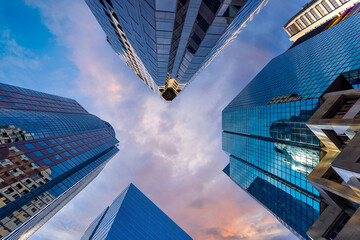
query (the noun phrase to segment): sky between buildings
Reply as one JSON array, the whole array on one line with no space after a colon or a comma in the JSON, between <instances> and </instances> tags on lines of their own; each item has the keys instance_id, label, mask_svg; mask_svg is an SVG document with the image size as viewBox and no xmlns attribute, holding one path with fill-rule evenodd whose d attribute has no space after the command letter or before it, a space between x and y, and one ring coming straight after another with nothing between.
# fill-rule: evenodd
<instances>
[{"instance_id":1,"label":"sky between buildings","mask_svg":"<svg viewBox=\"0 0 360 240\"><path fill-rule=\"evenodd\" d=\"M157 96L117 57L106 40L104 33L83 0L10 0L2 0L0 6L0 81L6 83L75 99L90 112L111 123L115 129L120 143L120 152L110 162L98 177L34 235L30 240L78 240L90 223L131 181L183 229L195 239L206 240L224 239L228 240L243 239L260 240L264 239L279 240L297 239L254 200L230 180L222 171L228 162L228 157L221 149L221 111L262 68L274 57L285 51L291 44L282 26L308 1L271 0L232 44L171 103L165 103Z\"/></svg>"}]
</instances>

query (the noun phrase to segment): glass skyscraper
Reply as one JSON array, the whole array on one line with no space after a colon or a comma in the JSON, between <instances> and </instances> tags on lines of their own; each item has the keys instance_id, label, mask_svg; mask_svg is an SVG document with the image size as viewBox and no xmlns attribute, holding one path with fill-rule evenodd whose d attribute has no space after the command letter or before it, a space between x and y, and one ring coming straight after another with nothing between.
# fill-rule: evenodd
<instances>
[{"instance_id":1,"label":"glass skyscraper","mask_svg":"<svg viewBox=\"0 0 360 240\"><path fill-rule=\"evenodd\" d=\"M245 27L266 4L268 0L170 0L166 1L164 9L159 7L161 0L85 0L106 34L107 40L114 50L121 58L138 76L144 82L157 94L162 96L166 100L171 101L207 66L211 63L214 59ZM170 8L175 4L175 9Z\"/></svg>"},{"instance_id":2,"label":"glass skyscraper","mask_svg":"<svg viewBox=\"0 0 360 240\"><path fill-rule=\"evenodd\" d=\"M260 203L290 230L301 239L309 239L306 233L318 217L322 207L322 200L319 193L306 178L325 154L319 140L305 124L319 107L323 94L346 89L359 88L359 78L350 78L352 72L360 68L360 14L356 14L324 31L304 37L301 43L294 46L281 55L271 60L264 68L233 100L223 111L222 115L223 123L223 150L229 154L230 162L224 171L231 179Z\"/></svg>"},{"instance_id":3,"label":"glass skyscraper","mask_svg":"<svg viewBox=\"0 0 360 240\"><path fill-rule=\"evenodd\" d=\"M136 239L177 240L191 240L192 238L187 234L149 199L136 187L131 183L113 202L110 206L105 209L90 225L80 240L103 240Z\"/></svg>"},{"instance_id":4,"label":"glass skyscraper","mask_svg":"<svg viewBox=\"0 0 360 240\"><path fill-rule=\"evenodd\" d=\"M27 239L90 182L96 177L106 164L118 151L114 130L110 124L89 113L74 100L0 83L0 235L0 239Z\"/></svg>"}]
</instances>

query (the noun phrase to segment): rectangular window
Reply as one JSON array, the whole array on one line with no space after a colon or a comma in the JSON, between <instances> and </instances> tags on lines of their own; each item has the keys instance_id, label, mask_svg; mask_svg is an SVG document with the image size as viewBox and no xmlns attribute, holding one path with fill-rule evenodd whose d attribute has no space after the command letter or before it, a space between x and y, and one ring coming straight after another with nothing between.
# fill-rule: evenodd
<instances>
[{"instance_id":1,"label":"rectangular window","mask_svg":"<svg viewBox=\"0 0 360 240\"><path fill-rule=\"evenodd\" d=\"M305 25L308 26L309 26L309 24L307 20L306 20L304 16L300 16L302 17L300 18Z\"/></svg>"},{"instance_id":2,"label":"rectangular window","mask_svg":"<svg viewBox=\"0 0 360 240\"><path fill-rule=\"evenodd\" d=\"M221 4L222 3L218 0L203 0L203 1L208 8L215 14L216 14L216 13L219 8Z\"/></svg>"},{"instance_id":3,"label":"rectangular window","mask_svg":"<svg viewBox=\"0 0 360 240\"><path fill-rule=\"evenodd\" d=\"M61 150L64 148L61 146L57 146L58 149Z\"/></svg>"},{"instance_id":4,"label":"rectangular window","mask_svg":"<svg viewBox=\"0 0 360 240\"><path fill-rule=\"evenodd\" d=\"M51 164L52 162L50 159L46 158L42 160L45 164Z\"/></svg>"},{"instance_id":5,"label":"rectangular window","mask_svg":"<svg viewBox=\"0 0 360 240\"><path fill-rule=\"evenodd\" d=\"M321 6L320 4L316 6L316 8L320 13L322 16L325 16L327 13L322 6L322 4Z\"/></svg>"},{"instance_id":6,"label":"rectangular window","mask_svg":"<svg viewBox=\"0 0 360 240\"><path fill-rule=\"evenodd\" d=\"M49 142L53 144L57 143L56 142L54 139L50 139Z\"/></svg>"},{"instance_id":7,"label":"rectangular window","mask_svg":"<svg viewBox=\"0 0 360 240\"><path fill-rule=\"evenodd\" d=\"M310 10L310 11L313 16L314 16L317 21L318 19L319 21L320 17L317 12L313 9Z\"/></svg>"},{"instance_id":8,"label":"rectangular window","mask_svg":"<svg viewBox=\"0 0 360 240\"><path fill-rule=\"evenodd\" d=\"M312 23L314 23L315 22L313 18L310 14L309 12L305 14L306 18Z\"/></svg>"},{"instance_id":9,"label":"rectangular window","mask_svg":"<svg viewBox=\"0 0 360 240\"><path fill-rule=\"evenodd\" d=\"M329 12L333 11L332 10L332 6L331 8L330 6L326 1L322 1L321 3L325 9Z\"/></svg>"},{"instance_id":10,"label":"rectangular window","mask_svg":"<svg viewBox=\"0 0 360 240\"><path fill-rule=\"evenodd\" d=\"M334 7L335 8L336 8L340 7L336 0L329 0L330 2Z\"/></svg>"},{"instance_id":11,"label":"rectangular window","mask_svg":"<svg viewBox=\"0 0 360 240\"><path fill-rule=\"evenodd\" d=\"M62 142L66 141L62 138L60 138L58 139Z\"/></svg>"},{"instance_id":12,"label":"rectangular window","mask_svg":"<svg viewBox=\"0 0 360 240\"><path fill-rule=\"evenodd\" d=\"M59 160L63 158L61 156L57 154L58 155L53 156L58 160Z\"/></svg>"},{"instance_id":13,"label":"rectangular window","mask_svg":"<svg viewBox=\"0 0 360 240\"><path fill-rule=\"evenodd\" d=\"M43 141L39 141L38 143L42 146L46 146L47 144Z\"/></svg>"},{"instance_id":14,"label":"rectangular window","mask_svg":"<svg viewBox=\"0 0 360 240\"><path fill-rule=\"evenodd\" d=\"M197 21L198 26L205 32L207 31L209 27L209 23L205 20L206 19L202 17L201 14L198 14L196 19Z\"/></svg>"},{"instance_id":15,"label":"rectangular window","mask_svg":"<svg viewBox=\"0 0 360 240\"><path fill-rule=\"evenodd\" d=\"M296 19L296 22L302 30L303 29L305 28L305 27L303 23L298 19L297 21Z\"/></svg>"},{"instance_id":16,"label":"rectangular window","mask_svg":"<svg viewBox=\"0 0 360 240\"><path fill-rule=\"evenodd\" d=\"M53 153L55 151L51 148L47 148L46 150L50 153Z\"/></svg>"},{"instance_id":17,"label":"rectangular window","mask_svg":"<svg viewBox=\"0 0 360 240\"><path fill-rule=\"evenodd\" d=\"M78 152L74 149L70 150L74 153L76 153Z\"/></svg>"},{"instance_id":18,"label":"rectangular window","mask_svg":"<svg viewBox=\"0 0 360 240\"><path fill-rule=\"evenodd\" d=\"M70 155L68 152L64 152L65 157L66 156L70 156Z\"/></svg>"},{"instance_id":19,"label":"rectangular window","mask_svg":"<svg viewBox=\"0 0 360 240\"><path fill-rule=\"evenodd\" d=\"M35 151L34 154L39 157L45 155L40 151Z\"/></svg>"},{"instance_id":20,"label":"rectangular window","mask_svg":"<svg viewBox=\"0 0 360 240\"><path fill-rule=\"evenodd\" d=\"M32 149L36 147L32 144L30 143L23 145L29 149Z\"/></svg>"}]
</instances>

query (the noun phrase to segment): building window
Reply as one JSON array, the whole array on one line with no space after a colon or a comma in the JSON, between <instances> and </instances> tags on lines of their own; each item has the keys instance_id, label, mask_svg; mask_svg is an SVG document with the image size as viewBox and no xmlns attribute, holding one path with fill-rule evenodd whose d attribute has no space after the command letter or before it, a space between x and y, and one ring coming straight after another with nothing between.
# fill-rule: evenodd
<instances>
[{"instance_id":1,"label":"building window","mask_svg":"<svg viewBox=\"0 0 360 240\"><path fill-rule=\"evenodd\" d=\"M340 149L341 149L346 145L349 140L348 136L345 134L338 134L333 130L323 130L323 131L330 140Z\"/></svg>"},{"instance_id":2,"label":"building window","mask_svg":"<svg viewBox=\"0 0 360 240\"><path fill-rule=\"evenodd\" d=\"M53 153L55 151L51 148L47 148L46 150L50 153Z\"/></svg>"},{"instance_id":3,"label":"building window","mask_svg":"<svg viewBox=\"0 0 360 240\"><path fill-rule=\"evenodd\" d=\"M21 222L19 219L15 219L14 222L14 224L18 225L22 223Z\"/></svg>"},{"instance_id":4,"label":"building window","mask_svg":"<svg viewBox=\"0 0 360 240\"><path fill-rule=\"evenodd\" d=\"M61 150L64 148L61 146L57 146L58 149Z\"/></svg>"},{"instance_id":5,"label":"building window","mask_svg":"<svg viewBox=\"0 0 360 240\"><path fill-rule=\"evenodd\" d=\"M40 151L35 151L34 154L39 157L45 155Z\"/></svg>"},{"instance_id":6,"label":"building window","mask_svg":"<svg viewBox=\"0 0 360 240\"><path fill-rule=\"evenodd\" d=\"M322 6L322 4L321 6L320 4L316 6L316 8L322 16L325 16L327 13Z\"/></svg>"},{"instance_id":7,"label":"building window","mask_svg":"<svg viewBox=\"0 0 360 240\"><path fill-rule=\"evenodd\" d=\"M303 23L307 26L309 26L309 22L306 20L304 16L300 16L302 17L300 18Z\"/></svg>"},{"instance_id":8,"label":"building window","mask_svg":"<svg viewBox=\"0 0 360 240\"><path fill-rule=\"evenodd\" d=\"M204 19L206 18L203 18L201 14L198 14L196 19L197 21L198 26L205 32L207 31L209 27L209 23Z\"/></svg>"},{"instance_id":9,"label":"building window","mask_svg":"<svg viewBox=\"0 0 360 240\"><path fill-rule=\"evenodd\" d=\"M106 1L111 7L112 9L113 7L111 0L106 0Z\"/></svg>"},{"instance_id":10,"label":"building window","mask_svg":"<svg viewBox=\"0 0 360 240\"><path fill-rule=\"evenodd\" d=\"M23 145L29 149L32 149L36 147L32 144L30 143Z\"/></svg>"},{"instance_id":11,"label":"building window","mask_svg":"<svg viewBox=\"0 0 360 240\"><path fill-rule=\"evenodd\" d=\"M303 29L305 28L305 27L303 23L298 19L297 21L296 19L296 22L302 30Z\"/></svg>"},{"instance_id":12,"label":"building window","mask_svg":"<svg viewBox=\"0 0 360 240\"><path fill-rule=\"evenodd\" d=\"M42 146L46 146L47 144L43 141L39 141L38 143Z\"/></svg>"},{"instance_id":13,"label":"building window","mask_svg":"<svg viewBox=\"0 0 360 240\"><path fill-rule=\"evenodd\" d=\"M316 22L315 21L312 16L311 16L309 12L305 14L306 18L312 23Z\"/></svg>"},{"instance_id":14,"label":"building window","mask_svg":"<svg viewBox=\"0 0 360 240\"><path fill-rule=\"evenodd\" d=\"M61 156L57 154L58 155L53 156L58 160L59 160L63 158Z\"/></svg>"},{"instance_id":15,"label":"building window","mask_svg":"<svg viewBox=\"0 0 360 240\"><path fill-rule=\"evenodd\" d=\"M218 0L214 1L215 0L203 0L203 1L208 8L215 14L216 14L216 13L219 8L221 4L222 3Z\"/></svg>"},{"instance_id":16,"label":"building window","mask_svg":"<svg viewBox=\"0 0 360 240\"><path fill-rule=\"evenodd\" d=\"M51 164L52 162L50 159L46 158L42 160L45 164Z\"/></svg>"},{"instance_id":17,"label":"building window","mask_svg":"<svg viewBox=\"0 0 360 240\"><path fill-rule=\"evenodd\" d=\"M336 0L329 0L330 2L334 7L335 8L337 8L341 6L338 4Z\"/></svg>"},{"instance_id":18,"label":"building window","mask_svg":"<svg viewBox=\"0 0 360 240\"><path fill-rule=\"evenodd\" d=\"M317 21L318 19L319 21L320 17L317 12L313 9L310 10L310 11L313 16L314 16Z\"/></svg>"},{"instance_id":19,"label":"building window","mask_svg":"<svg viewBox=\"0 0 360 240\"><path fill-rule=\"evenodd\" d=\"M99 0L99 2L104 6L102 7L106 7L104 2L102 1L104 0Z\"/></svg>"},{"instance_id":20,"label":"building window","mask_svg":"<svg viewBox=\"0 0 360 240\"><path fill-rule=\"evenodd\" d=\"M355 96L349 97L344 96L340 97L322 118L325 119L342 119L351 108L360 98L359 96Z\"/></svg>"},{"instance_id":21,"label":"building window","mask_svg":"<svg viewBox=\"0 0 360 240\"><path fill-rule=\"evenodd\" d=\"M329 4L325 1L322 1L321 3L324 8L329 12L333 11L332 10L332 9Z\"/></svg>"}]
</instances>

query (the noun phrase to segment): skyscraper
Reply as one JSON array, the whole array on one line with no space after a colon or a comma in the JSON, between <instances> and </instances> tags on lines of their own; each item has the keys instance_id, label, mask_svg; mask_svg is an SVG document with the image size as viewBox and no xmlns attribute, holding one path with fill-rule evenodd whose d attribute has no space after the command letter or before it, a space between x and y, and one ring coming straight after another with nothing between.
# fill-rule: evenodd
<instances>
[{"instance_id":1,"label":"skyscraper","mask_svg":"<svg viewBox=\"0 0 360 240\"><path fill-rule=\"evenodd\" d=\"M110 206L105 209L90 225L80 240L99 240L138 239L177 240L191 240L192 238L187 234L138 189L131 183L113 202Z\"/></svg>"},{"instance_id":2,"label":"skyscraper","mask_svg":"<svg viewBox=\"0 0 360 240\"><path fill-rule=\"evenodd\" d=\"M74 100L52 95L4 84L0 84L0 217L0 239L27 239L100 173L105 165L118 151L114 130L110 124L89 113Z\"/></svg>"},{"instance_id":3,"label":"skyscraper","mask_svg":"<svg viewBox=\"0 0 360 240\"><path fill-rule=\"evenodd\" d=\"M337 94L341 91L359 87L358 69L360 68L360 34L358 30L360 26L360 14L356 14L336 24L324 31L310 32L311 36L291 48L281 55L271 60L264 68L240 93L223 111L223 150L229 154L231 163L223 170L231 179L273 214L276 218L301 239L309 239L307 232L327 206L319 192L319 188L313 186L307 178L316 174L314 168L323 164L322 160L328 149L323 147L323 143L312 131L316 126L310 129L306 124L317 111L324 100L323 96L328 93ZM338 128L334 138L342 138L343 133ZM356 209L356 198L352 198L354 206L352 210ZM336 226L333 230L340 231Z\"/></svg>"},{"instance_id":4,"label":"skyscraper","mask_svg":"<svg viewBox=\"0 0 360 240\"><path fill-rule=\"evenodd\" d=\"M160 0L85 0L106 34L107 40L114 50L121 58L138 76L153 91L168 101L172 100L207 66L211 63L214 59L245 27L266 4L268 0L168 0L165 4Z\"/></svg>"}]
</instances>

